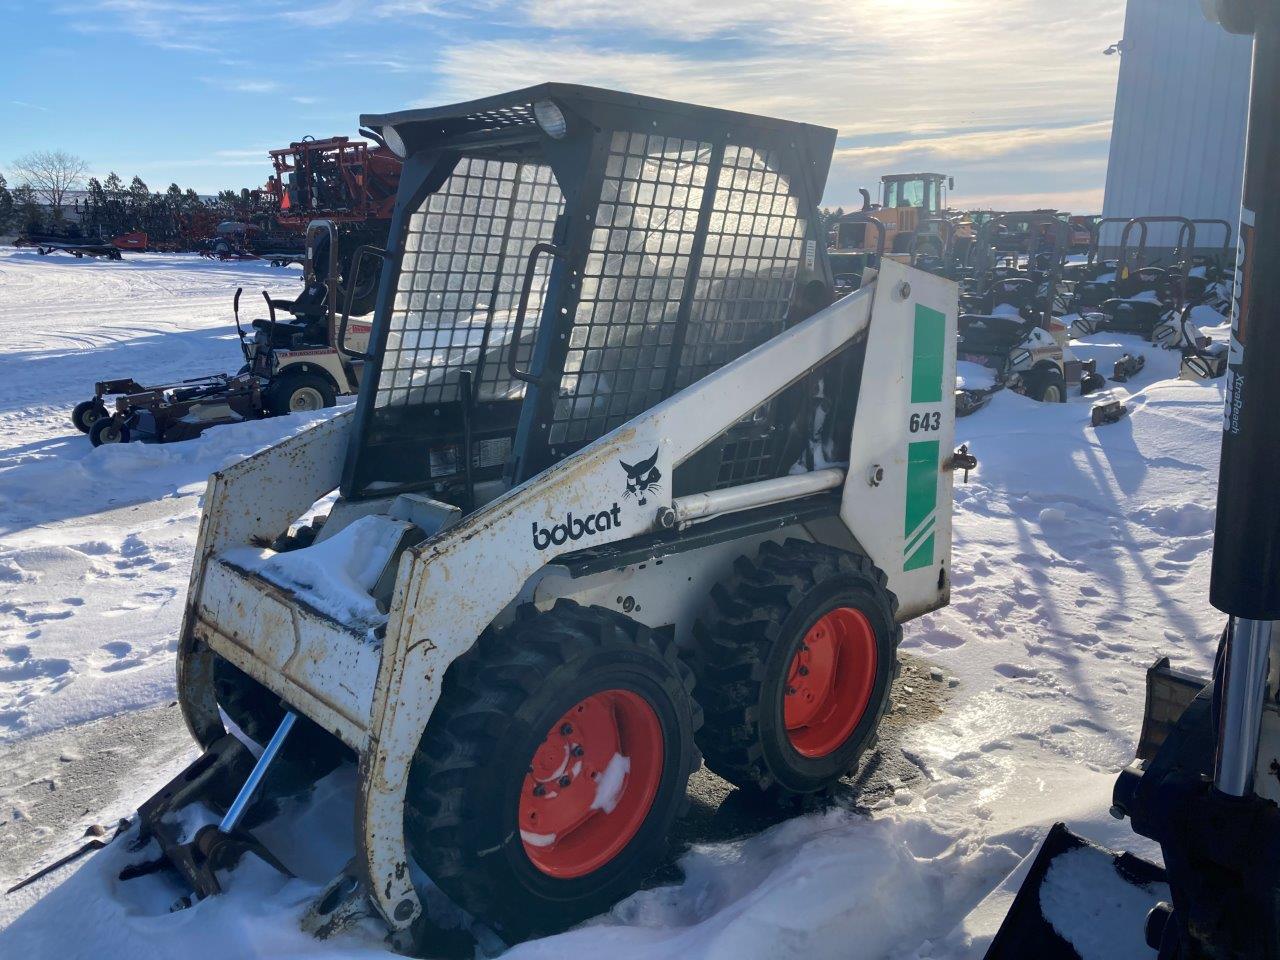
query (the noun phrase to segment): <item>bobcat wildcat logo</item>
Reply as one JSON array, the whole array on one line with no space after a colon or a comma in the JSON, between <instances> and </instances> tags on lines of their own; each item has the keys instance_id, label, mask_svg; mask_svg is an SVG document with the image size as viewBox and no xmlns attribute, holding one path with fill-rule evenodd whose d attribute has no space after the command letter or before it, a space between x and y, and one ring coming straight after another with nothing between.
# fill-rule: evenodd
<instances>
[{"instance_id":1,"label":"bobcat wildcat logo","mask_svg":"<svg viewBox=\"0 0 1280 960\"><path fill-rule=\"evenodd\" d=\"M651 491L655 492L661 489L660 484L662 475L656 467L659 451L656 447L652 456L633 465L618 461L628 476L624 498L637 497L639 506L648 505L647 494Z\"/></svg>"},{"instance_id":2,"label":"bobcat wildcat logo","mask_svg":"<svg viewBox=\"0 0 1280 960\"><path fill-rule=\"evenodd\" d=\"M535 521L531 525L532 542L536 550L544 551L553 545L557 546L618 528L621 521L621 507L616 501L610 508L576 517L572 511L567 514L564 521L545 526ZM655 467L660 451L656 448L652 456L633 465L619 461L627 476L624 498L636 497L639 506L648 505L647 494L660 490L661 472Z\"/></svg>"}]
</instances>

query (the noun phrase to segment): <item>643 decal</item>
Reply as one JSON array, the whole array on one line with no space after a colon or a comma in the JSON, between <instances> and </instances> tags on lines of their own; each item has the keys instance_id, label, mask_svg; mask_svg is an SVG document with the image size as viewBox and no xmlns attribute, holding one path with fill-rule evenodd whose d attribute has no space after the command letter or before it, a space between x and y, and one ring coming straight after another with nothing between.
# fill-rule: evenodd
<instances>
[{"instance_id":1,"label":"643 decal","mask_svg":"<svg viewBox=\"0 0 1280 960\"><path fill-rule=\"evenodd\" d=\"M909 416L908 426L909 432L916 433L938 431L942 426L942 414L938 411L933 412L913 413Z\"/></svg>"}]
</instances>

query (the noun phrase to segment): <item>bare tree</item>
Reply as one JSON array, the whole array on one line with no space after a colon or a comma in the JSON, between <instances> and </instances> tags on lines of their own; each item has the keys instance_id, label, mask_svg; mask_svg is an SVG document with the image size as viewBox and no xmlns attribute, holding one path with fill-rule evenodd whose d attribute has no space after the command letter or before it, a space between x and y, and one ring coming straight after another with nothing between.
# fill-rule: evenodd
<instances>
[{"instance_id":1,"label":"bare tree","mask_svg":"<svg viewBox=\"0 0 1280 960\"><path fill-rule=\"evenodd\" d=\"M12 172L16 174L19 182L25 182L49 205L56 219L61 216L65 195L82 184L84 175L88 167L87 161L61 150L34 151L16 159L12 165Z\"/></svg>"}]
</instances>

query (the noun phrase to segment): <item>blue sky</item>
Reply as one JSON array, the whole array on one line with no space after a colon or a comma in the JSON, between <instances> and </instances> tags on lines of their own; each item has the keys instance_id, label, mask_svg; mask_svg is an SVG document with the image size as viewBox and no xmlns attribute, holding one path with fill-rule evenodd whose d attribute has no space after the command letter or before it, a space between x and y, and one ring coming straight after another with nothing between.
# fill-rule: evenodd
<instances>
[{"instance_id":1,"label":"blue sky","mask_svg":"<svg viewBox=\"0 0 1280 960\"><path fill-rule=\"evenodd\" d=\"M80 0L0 0L7 50L0 67L0 170L29 149L60 148L88 159L92 173L140 174L154 190L174 181L204 191L261 184L271 170L264 151L304 136L355 135L358 114L455 101L547 80L590 83L835 126L841 132L826 202L856 206L858 185L874 186L883 172L928 169L954 175L960 205L1013 208L1046 205L1088 213L1100 210L1118 60L1101 52L1122 35L1124 0L426 0Z\"/></svg>"}]
</instances>

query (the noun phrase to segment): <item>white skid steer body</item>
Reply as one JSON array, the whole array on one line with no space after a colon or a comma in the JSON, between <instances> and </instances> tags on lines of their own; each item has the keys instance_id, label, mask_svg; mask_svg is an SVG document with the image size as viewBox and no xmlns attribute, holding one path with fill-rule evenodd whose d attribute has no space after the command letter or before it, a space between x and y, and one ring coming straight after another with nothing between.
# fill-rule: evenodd
<instances>
[{"instance_id":1,"label":"white skid steer body","mask_svg":"<svg viewBox=\"0 0 1280 960\"><path fill-rule=\"evenodd\" d=\"M347 625L245 568L242 549L267 543L338 486L352 417L346 412L213 475L207 490L179 655L180 700L193 735L206 748L224 734L212 686L212 655L223 657L350 747L359 757L360 784L356 844L360 886L392 927L406 928L422 909L407 867L403 825L407 773L450 664L523 600L544 606L561 597L611 604L618 595L633 599L633 616L650 625L688 629L709 588L744 547L742 540L685 551L659 566L660 547L641 561L575 578L556 559L572 551L624 544L646 535L696 524L729 511L786 501L823 489L840 490L839 521L755 534L757 540L795 535L860 547L886 575L904 621L948 603L950 574L956 299L954 283L888 260L874 282L708 376L444 530L401 553L384 637L378 643L364 626ZM664 477L718 434L835 353L858 339L867 340L850 463L735 488L727 498L712 492L673 500L665 491L649 492L644 505L627 494L627 478L619 462L634 463L657 451L657 468ZM343 513L338 508L324 536L333 538Z\"/></svg>"}]
</instances>

